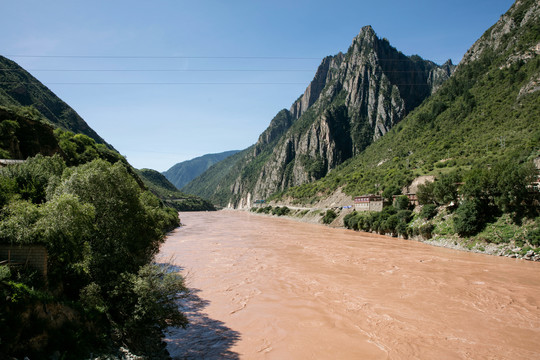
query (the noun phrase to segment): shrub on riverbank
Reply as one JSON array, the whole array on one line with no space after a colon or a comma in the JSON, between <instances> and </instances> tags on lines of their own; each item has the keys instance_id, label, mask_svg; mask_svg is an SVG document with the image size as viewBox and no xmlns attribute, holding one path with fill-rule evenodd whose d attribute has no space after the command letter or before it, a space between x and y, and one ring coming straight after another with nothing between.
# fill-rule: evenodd
<instances>
[{"instance_id":1,"label":"shrub on riverbank","mask_svg":"<svg viewBox=\"0 0 540 360\"><path fill-rule=\"evenodd\" d=\"M290 208L286 206L280 207L279 206L275 207L270 206L266 206L264 207L254 207L249 210L252 212L270 214L278 216L285 216L290 214L291 212Z\"/></svg>"},{"instance_id":2,"label":"shrub on riverbank","mask_svg":"<svg viewBox=\"0 0 540 360\"><path fill-rule=\"evenodd\" d=\"M290 213L290 209L287 206L279 207L280 206L273 208L272 213L273 215L282 216L288 215Z\"/></svg>"},{"instance_id":3,"label":"shrub on riverbank","mask_svg":"<svg viewBox=\"0 0 540 360\"><path fill-rule=\"evenodd\" d=\"M344 217L344 223L345 227L350 229L371 232L376 232L380 234L389 234L393 236L401 236L407 238L409 235L409 231L408 224L412 217L412 211L408 210L397 210L392 206L385 206L382 212L358 212L354 211Z\"/></svg>"},{"instance_id":4,"label":"shrub on riverbank","mask_svg":"<svg viewBox=\"0 0 540 360\"><path fill-rule=\"evenodd\" d=\"M338 216L335 212L334 210L330 209L328 210L327 210L322 220L324 224L328 224L332 223L337 216Z\"/></svg>"},{"instance_id":5,"label":"shrub on riverbank","mask_svg":"<svg viewBox=\"0 0 540 360\"><path fill-rule=\"evenodd\" d=\"M111 163L97 159L75 167L68 167L60 157L36 156L22 164L0 169L0 187L2 191L0 218L0 243L16 246L34 244L44 245L48 252L48 271L46 280L25 268L0 269L0 353L18 357L42 358L58 352L62 358L82 358L97 350L124 344L139 353L153 352L160 347L162 331L168 326L184 326L186 320L176 306L175 299L185 291L182 279L151 264L167 231L179 225L177 212L167 208L152 194L142 188L128 167L122 162Z\"/></svg>"}]
</instances>

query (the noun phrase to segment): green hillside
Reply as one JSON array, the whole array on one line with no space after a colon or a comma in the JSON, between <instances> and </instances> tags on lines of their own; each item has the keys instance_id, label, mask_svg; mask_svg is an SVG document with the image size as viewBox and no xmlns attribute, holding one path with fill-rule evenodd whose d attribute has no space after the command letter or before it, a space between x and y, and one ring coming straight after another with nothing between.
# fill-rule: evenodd
<instances>
[{"instance_id":1,"label":"green hillside","mask_svg":"<svg viewBox=\"0 0 540 360\"><path fill-rule=\"evenodd\" d=\"M98 143L107 144L73 109L24 69L14 62L0 55L0 106L13 107L30 106L34 108L46 119L52 124L63 129L76 133L84 134L95 140Z\"/></svg>"},{"instance_id":2,"label":"green hillside","mask_svg":"<svg viewBox=\"0 0 540 360\"><path fill-rule=\"evenodd\" d=\"M207 154L187 161L181 162L176 164L166 171L162 173L173 185L180 189L215 164L238 152L239 151L234 150L225 152L213 154Z\"/></svg>"},{"instance_id":3,"label":"green hillside","mask_svg":"<svg viewBox=\"0 0 540 360\"><path fill-rule=\"evenodd\" d=\"M201 211L216 210L212 204L205 200L197 196L192 195L188 195L178 190L172 183L168 181L166 177L157 171L150 169L139 169L137 173L149 190L157 196L167 205L179 211Z\"/></svg>"}]
</instances>

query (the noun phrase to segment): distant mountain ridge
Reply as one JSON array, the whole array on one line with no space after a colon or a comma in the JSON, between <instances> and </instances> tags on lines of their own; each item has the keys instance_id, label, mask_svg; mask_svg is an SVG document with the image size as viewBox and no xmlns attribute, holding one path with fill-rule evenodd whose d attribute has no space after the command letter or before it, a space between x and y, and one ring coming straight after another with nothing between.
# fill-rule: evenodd
<instances>
[{"instance_id":1,"label":"distant mountain ridge","mask_svg":"<svg viewBox=\"0 0 540 360\"><path fill-rule=\"evenodd\" d=\"M166 205L176 209L178 211L209 211L216 210L212 204L205 200L193 195L188 195L180 191L160 173L158 171L150 169L141 169L135 171L151 192L161 199Z\"/></svg>"},{"instance_id":2,"label":"distant mountain ridge","mask_svg":"<svg viewBox=\"0 0 540 360\"><path fill-rule=\"evenodd\" d=\"M223 206L238 207L249 207L253 199L263 199L274 193L319 179L348 159L358 154L386 133L426 98L436 91L451 75L455 67L450 61L440 66L417 56L406 56L391 46L386 39L379 39L371 27L366 25L354 39L346 54L341 53L323 59L312 81L303 94L288 110L284 109L277 114L255 144L229 160L218 164L184 187L184 191L209 198Z\"/></svg>"},{"instance_id":3,"label":"distant mountain ridge","mask_svg":"<svg viewBox=\"0 0 540 360\"><path fill-rule=\"evenodd\" d=\"M43 84L15 62L0 55L0 105L5 106L32 106L42 114L51 124L74 133L80 133L89 136L98 143L108 145L72 108L57 96Z\"/></svg>"},{"instance_id":4,"label":"distant mountain ridge","mask_svg":"<svg viewBox=\"0 0 540 360\"><path fill-rule=\"evenodd\" d=\"M170 168L162 173L167 179L179 189L181 189L191 181L216 163L221 161L230 156L236 154L239 150L233 150L220 153L208 154L175 164Z\"/></svg>"}]
</instances>

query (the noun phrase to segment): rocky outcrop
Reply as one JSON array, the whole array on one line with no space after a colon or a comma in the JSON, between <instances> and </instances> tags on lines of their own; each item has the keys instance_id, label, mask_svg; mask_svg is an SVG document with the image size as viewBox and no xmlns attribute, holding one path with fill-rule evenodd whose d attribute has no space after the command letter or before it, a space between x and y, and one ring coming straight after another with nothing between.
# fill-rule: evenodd
<instances>
[{"instance_id":1,"label":"rocky outcrop","mask_svg":"<svg viewBox=\"0 0 540 360\"><path fill-rule=\"evenodd\" d=\"M227 202L234 207L251 206L249 199L263 199L276 192L321 178L344 161L364 150L367 146L381 137L438 88L452 73L455 67L450 61L441 66L416 56L406 56L391 46L387 39L379 39L371 27L366 25L354 39L346 54L341 53L323 59L313 79L301 97L287 110L280 111L260 136L251 153L247 154L234 167L235 175L226 177L230 183L218 185L228 187L231 193Z\"/></svg>"},{"instance_id":2,"label":"rocky outcrop","mask_svg":"<svg viewBox=\"0 0 540 360\"><path fill-rule=\"evenodd\" d=\"M460 66L470 63L479 59L485 54L489 52L503 53L509 52L508 65L519 60L527 61L531 59L540 52L540 45L537 41L532 43L527 46L518 46L520 51L516 52L515 33L529 31L533 32L538 30L537 24L540 22L540 2L533 0L517 0L505 14L501 16L497 23L488 29L479 40L477 40L464 56L459 65Z\"/></svg>"},{"instance_id":3,"label":"rocky outcrop","mask_svg":"<svg viewBox=\"0 0 540 360\"><path fill-rule=\"evenodd\" d=\"M323 59L314 79L300 98L291 106L290 115L298 124L286 132L273 150L272 155L265 163L252 190L256 198L264 198L277 191L319 179L347 159L360 152L373 141L381 137L442 84L451 74L455 68L450 61L440 66L416 56L408 57L397 51L385 40L379 40L370 26L363 28L345 55L341 54Z\"/></svg>"},{"instance_id":4,"label":"rocky outcrop","mask_svg":"<svg viewBox=\"0 0 540 360\"><path fill-rule=\"evenodd\" d=\"M12 130L8 132L8 136L5 134L0 134L0 151L3 157L8 157L12 159L25 159L40 154L47 156L51 156L55 154L64 154L59 146L58 141L54 135L54 129L51 125L19 115L15 111L6 108L0 107L0 128L7 129L11 128Z\"/></svg>"},{"instance_id":5,"label":"rocky outcrop","mask_svg":"<svg viewBox=\"0 0 540 360\"><path fill-rule=\"evenodd\" d=\"M314 78L303 94L291 107L290 112L294 120L298 119L320 96L323 90L329 82L331 82L336 75L344 58L344 54L340 53L334 56L329 56L324 58L321 64L318 68Z\"/></svg>"},{"instance_id":6,"label":"rocky outcrop","mask_svg":"<svg viewBox=\"0 0 540 360\"><path fill-rule=\"evenodd\" d=\"M273 118L268 127L260 136L255 146L254 152L254 156L256 156L282 136L289 128L292 125L293 119L289 110L283 109Z\"/></svg>"}]
</instances>

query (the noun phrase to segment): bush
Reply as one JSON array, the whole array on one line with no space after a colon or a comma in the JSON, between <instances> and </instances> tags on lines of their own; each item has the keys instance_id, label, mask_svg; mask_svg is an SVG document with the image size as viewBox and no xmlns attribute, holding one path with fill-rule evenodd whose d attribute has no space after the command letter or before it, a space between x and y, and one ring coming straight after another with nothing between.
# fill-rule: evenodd
<instances>
[{"instance_id":1,"label":"bush","mask_svg":"<svg viewBox=\"0 0 540 360\"><path fill-rule=\"evenodd\" d=\"M280 216L284 216L289 214L291 210L286 206L282 206L284 207L276 207L272 210L272 214L275 215Z\"/></svg>"},{"instance_id":2,"label":"bush","mask_svg":"<svg viewBox=\"0 0 540 360\"><path fill-rule=\"evenodd\" d=\"M540 228L536 228L528 232L527 236L527 240L532 246L536 247L540 247Z\"/></svg>"},{"instance_id":3,"label":"bush","mask_svg":"<svg viewBox=\"0 0 540 360\"><path fill-rule=\"evenodd\" d=\"M332 223L337 216L337 215L332 209L328 209L330 210L327 210L322 220L324 224L328 224Z\"/></svg>"},{"instance_id":4,"label":"bush","mask_svg":"<svg viewBox=\"0 0 540 360\"><path fill-rule=\"evenodd\" d=\"M257 209L257 213L262 213L269 214L272 210L272 206L268 206L264 207L261 207Z\"/></svg>"},{"instance_id":5,"label":"bush","mask_svg":"<svg viewBox=\"0 0 540 360\"><path fill-rule=\"evenodd\" d=\"M178 308L177 300L186 295L187 291L182 277L175 273L169 272L164 268L153 265L144 265L136 274L128 273L123 273L112 293L112 298L115 302L124 305L119 309L117 317L122 320L121 325L117 330L121 332L121 336L129 345L131 349L146 352L156 352L156 341L147 341L151 339L160 340L162 330L170 326L175 327L187 327L187 318Z\"/></svg>"},{"instance_id":6,"label":"bush","mask_svg":"<svg viewBox=\"0 0 540 360\"><path fill-rule=\"evenodd\" d=\"M395 201L395 208L398 210L405 210L409 209L410 205L409 198L405 195L400 195L402 196L398 196Z\"/></svg>"},{"instance_id":7,"label":"bush","mask_svg":"<svg viewBox=\"0 0 540 360\"><path fill-rule=\"evenodd\" d=\"M454 231L461 236L468 236L476 234L481 228L483 224L481 213L481 202L476 199L471 199L463 202L458 208L455 215L454 220Z\"/></svg>"},{"instance_id":8,"label":"bush","mask_svg":"<svg viewBox=\"0 0 540 360\"><path fill-rule=\"evenodd\" d=\"M419 234L426 239L430 239L432 236L433 231L434 229L434 225L428 223L421 226L420 227L418 230Z\"/></svg>"},{"instance_id":9,"label":"bush","mask_svg":"<svg viewBox=\"0 0 540 360\"><path fill-rule=\"evenodd\" d=\"M357 217L358 213L355 211L353 211L345 216L344 219L344 226L349 229L358 230L357 223L358 223L358 219Z\"/></svg>"},{"instance_id":10,"label":"bush","mask_svg":"<svg viewBox=\"0 0 540 360\"><path fill-rule=\"evenodd\" d=\"M423 206L420 212L419 216L427 220L428 220L434 217L437 213L437 206L434 204L427 204Z\"/></svg>"}]
</instances>

